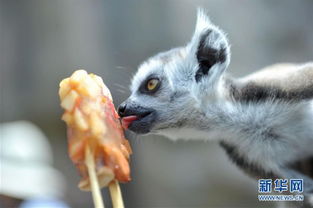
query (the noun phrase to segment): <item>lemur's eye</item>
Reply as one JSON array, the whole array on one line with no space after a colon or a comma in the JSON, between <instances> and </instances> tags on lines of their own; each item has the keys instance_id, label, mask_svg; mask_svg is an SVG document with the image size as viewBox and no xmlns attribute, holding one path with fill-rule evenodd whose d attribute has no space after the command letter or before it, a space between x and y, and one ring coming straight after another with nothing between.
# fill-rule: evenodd
<instances>
[{"instance_id":1,"label":"lemur's eye","mask_svg":"<svg viewBox=\"0 0 313 208\"><path fill-rule=\"evenodd\" d=\"M149 79L146 83L146 89L151 92L155 90L157 90L158 85L159 87L159 81L160 83L159 79L155 78L151 78L153 79Z\"/></svg>"},{"instance_id":2,"label":"lemur's eye","mask_svg":"<svg viewBox=\"0 0 313 208\"><path fill-rule=\"evenodd\" d=\"M138 92L149 95L153 95L154 93L158 91L161 85L161 79L155 75L150 75L142 82L138 90L140 91Z\"/></svg>"}]
</instances>

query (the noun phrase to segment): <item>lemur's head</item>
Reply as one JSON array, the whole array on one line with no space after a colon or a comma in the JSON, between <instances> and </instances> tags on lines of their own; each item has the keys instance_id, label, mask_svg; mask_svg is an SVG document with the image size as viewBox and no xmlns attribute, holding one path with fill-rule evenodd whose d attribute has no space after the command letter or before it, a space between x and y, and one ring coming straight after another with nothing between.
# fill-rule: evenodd
<instances>
[{"instance_id":1,"label":"lemur's head","mask_svg":"<svg viewBox=\"0 0 313 208\"><path fill-rule=\"evenodd\" d=\"M208 99L214 95L218 81L228 65L230 58L229 45L224 33L214 25L210 21L203 11L199 9L195 32L190 42L184 47L177 48L164 52L158 54L150 58L141 65L138 70L132 81L130 97L119 106L118 112L122 120L123 125L129 128L131 131L142 134L153 133L161 133L167 129L184 128L189 126L192 121L189 120L195 112L199 112L199 107Z\"/></svg>"}]
</instances>

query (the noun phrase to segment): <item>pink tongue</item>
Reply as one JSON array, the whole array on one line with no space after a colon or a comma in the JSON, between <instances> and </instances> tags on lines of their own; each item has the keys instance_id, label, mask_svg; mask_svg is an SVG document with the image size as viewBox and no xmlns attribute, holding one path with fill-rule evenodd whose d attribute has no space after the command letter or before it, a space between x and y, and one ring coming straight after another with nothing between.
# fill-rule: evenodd
<instances>
[{"instance_id":1,"label":"pink tongue","mask_svg":"<svg viewBox=\"0 0 313 208\"><path fill-rule=\"evenodd\" d=\"M138 119L138 117L136 116L126 116L128 117L123 117L122 120L122 127L125 129L127 129L130 124L134 121Z\"/></svg>"}]
</instances>

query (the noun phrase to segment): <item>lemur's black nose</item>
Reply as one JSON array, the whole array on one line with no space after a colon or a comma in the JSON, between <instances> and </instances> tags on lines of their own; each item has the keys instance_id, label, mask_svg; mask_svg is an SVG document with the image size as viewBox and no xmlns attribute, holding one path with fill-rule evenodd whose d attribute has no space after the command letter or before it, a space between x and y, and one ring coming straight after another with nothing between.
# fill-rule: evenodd
<instances>
[{"instance_id":1,"label":"lemur's black nose","mask_svg":"<svg viewBox=\"0 0 313 208\"><path fill-rule=\"evenodd\" d=\"M120 117L124 117L125 115L126 107L127 105L124 101L123 103L119 105L118 110L118 114Z\"/></svg>"}]
</instances>

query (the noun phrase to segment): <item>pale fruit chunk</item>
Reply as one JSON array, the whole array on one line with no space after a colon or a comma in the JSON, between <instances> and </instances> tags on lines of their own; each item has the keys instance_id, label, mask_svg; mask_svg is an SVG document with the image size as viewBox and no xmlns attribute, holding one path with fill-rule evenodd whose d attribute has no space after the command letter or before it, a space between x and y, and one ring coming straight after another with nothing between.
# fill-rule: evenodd
<instances>
[{"instance_id":1,"label":"pale fruit chunk","mask_svg":"<svg viewBox=\"0 0 313 208\"><path fill-rule=\"evenodd\" d=\"M102 88L102 93L106 96L113 102L113 99L111 94L109 90L103 83L103 79L100 77L93 74L90 74L90 77L95 80L98 85Z\"/></svg>"},{"instance_id":2,"label":"pale fruit chunk","mask_svg":"<svg viewBox=\"0 0 313 208\"><path fill-rule=\"evenodd\" d=\"M78 85L77 89L78 91L86 96L91 97L95 97L100 94L100 91L101 89L93 79L88 75L89 76L84 77L84 78Z\"/></svg>"},{"instance_id":3,"label":"pale fruit chunk","mask_svg":"<svg viewBox=\"0 0 313 208\"><path fill-rule=\"evenodd\" d=\"M90 74L90 76L98 85L99 86L102 88L104 87L103 80L101 77L97 76L94 74Z\"/></svg>"},{"instance_id":4,"label":"pale fruit chunk","mask_svg":"<svg viewBox=\"0 0 313 208\"><path fill-rule=\"evenodd\" d=\"M71 84L76 85L77 83L77 85L81 83L81 81L85 79L88 75L86 71L81 69L82 70L78 70L74 72L70 78L70 80Z\"/></svg>"},{"instance_id":5,"label":"pale fruit chunk","mask_svg":"<svg viewBox=\"0 0 313 208\"><path fill-rule=\"evenodd\" d=\"M107 129L103 122L96 113L92 113L90 119L90 124L92 133L96 135L96 136L100 136L105 134Z\"/></svg>"},{"instance_id":6,"label":"pale fruit chunk","mask_svg":"<svg viewBox=\"0 0 313 208\"><path fill-rule=\"evenodd\" d=\"M59 88L60 86L59 93L60 98L62 101L67 94L68 94L71 89L69 86L69 78L67 78L63 80L60 83Z\"/></svg>"},{"instance_id":7,"label":"pale fruit chunk","mask_svg":"<svg viewBox=\"0 0 313 208\"><path fill-rule=\"evenodd\" d=\"M64 109L68 111L72 111L79 96L77 92L73 90L71 90L62 101L61 104L61 105Z\"/></svg>"},{"instance_id":8,"label":"pale fruit chunk","mask_svg":"<svg viewBox=\"0 0 313 208\"><path fill-rule=\"evenodd\" d=\"M77 126L80 130L84 131L88 129L88 124L86 120L84 119L83 115L79 109L75 109L74 114L74 116L75 122Z\"/></svg>"},{"instance_id":9,"label":"pale fruit chunk","mask_svg":"<svg viewBox=\"0 0 313 208\"><path fill-rule=\"evenodd\" d=\"M67 124L71 124L73 122L73 118L71 114L68 112L64 113L62 116L62 120L66 122Z\"/></svg>"}]
</instances>

